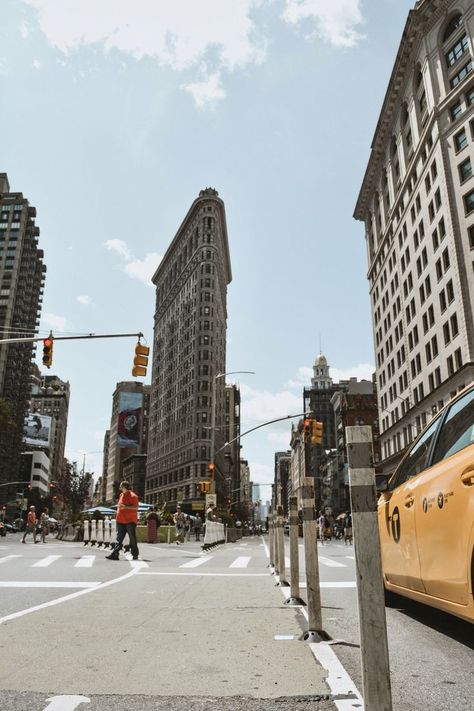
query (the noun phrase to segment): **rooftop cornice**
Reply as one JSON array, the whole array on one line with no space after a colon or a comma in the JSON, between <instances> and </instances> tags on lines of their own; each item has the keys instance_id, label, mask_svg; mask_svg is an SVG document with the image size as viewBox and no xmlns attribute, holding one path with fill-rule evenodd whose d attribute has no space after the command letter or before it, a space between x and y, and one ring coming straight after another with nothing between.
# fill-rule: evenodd
<instances>
[{"instance_id":1,"label":"rooftop cornice","mask_svg":"<svg viewBox=\"0 0 474 711\"><path fill-rule=\"evenodd\" d=\"M381 164L384 159L386 145L391 136L391 130L394 123L394 111L399 105L401 92L405 85L407 74L413 70L412 57L415 46L429 30L448 10L455 0L420 0L416 4L414 9L409 12L386 93L384 99L371 145L371 153L353 215L355 219L364 221L366 216L368 203L373 193L375 181L380 173Z\"/></svg>"}]
</instances>

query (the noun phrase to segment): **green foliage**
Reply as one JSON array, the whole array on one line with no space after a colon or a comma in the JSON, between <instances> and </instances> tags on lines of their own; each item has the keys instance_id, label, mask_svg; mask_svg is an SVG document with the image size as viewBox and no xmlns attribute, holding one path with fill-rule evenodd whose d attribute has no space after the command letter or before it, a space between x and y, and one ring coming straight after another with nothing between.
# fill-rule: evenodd
<instances>
[{"instance_id":1,"label":"green foliage","mask_svg":"<svg viewBox=\"0 0 474 711\"><path fill-rule=\"evenodd\" d=\"M11 402L3 398L0 398L0 431L11 431L16 428L16 424L13 418L13 410Z\"/></svg>"},{"instance_id":2,"label":"green foliage","mask_svg":"<svg viewBox=\"0 0 474 711\"><path fill-rule=\"evenodd\" d=\"M83 508L89 493L92 474L88 472L78 471L76 462L70 462L66 459L59 478L55 485L55 493L59 496L70 511L72 520L78 519Z\"/></svg>"}]
</instances>

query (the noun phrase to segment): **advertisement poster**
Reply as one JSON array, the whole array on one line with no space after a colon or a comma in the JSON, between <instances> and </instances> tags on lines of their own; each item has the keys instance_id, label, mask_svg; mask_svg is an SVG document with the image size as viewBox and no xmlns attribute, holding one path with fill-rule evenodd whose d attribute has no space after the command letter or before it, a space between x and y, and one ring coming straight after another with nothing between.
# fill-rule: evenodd
<instances>
[{"instance_id":1,"label":"advertisement poster","mask_svg":"<svg viewBox=\"0 0 474 711\"><path fill-rule=\"evenodd\" d=\"M49 416L43 415L36 413L30 413L25 420L23 440L26 444L41 447L49 447L50 443L51 427L52 418Z\"/></svg>"},{"instance_id":2,"label":"advertisement poster","mask_svg":"<svg viewBox=\"0 0 474 711\"><path fill-rule=\"evenodd\" d=\"M119 404L118 427L117 445L119 448L132 447L138 447L139 443L140 424L143 399L142 393L134 393L122 392L120 395Z\"/></svg>"}]
</instances>

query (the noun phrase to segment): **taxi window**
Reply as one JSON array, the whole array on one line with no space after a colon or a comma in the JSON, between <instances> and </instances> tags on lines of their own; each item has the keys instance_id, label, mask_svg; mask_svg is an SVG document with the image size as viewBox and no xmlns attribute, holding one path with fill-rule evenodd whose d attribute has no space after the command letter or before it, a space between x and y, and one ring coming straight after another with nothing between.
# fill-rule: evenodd
<instances>
[{"instance_id":1,"label":"taxi window","mask_svg":"<svg viewBox=\"0 0 474 711\"><path fill-rule=\"evenodd\" d=\"M408 479L418 474L426 468L427 464L427 459L431 445L439 424L439 418L437 418L414 445L412 449L407 456L402 462L396 471L389 484L389 489L392 490L402 484Z\"/></svg>"},{"instance_id":2,"label":"taxi window","mask_svg":"<svg viewBox=\"0 0 474 711\"><path fill-rule=\"evenodd\" d=\"M464 448L474 443L474 389L473 389L453 404L449 410L440 432L433 459L433 463L449 457Z\"/></svg>"}]
</instances>

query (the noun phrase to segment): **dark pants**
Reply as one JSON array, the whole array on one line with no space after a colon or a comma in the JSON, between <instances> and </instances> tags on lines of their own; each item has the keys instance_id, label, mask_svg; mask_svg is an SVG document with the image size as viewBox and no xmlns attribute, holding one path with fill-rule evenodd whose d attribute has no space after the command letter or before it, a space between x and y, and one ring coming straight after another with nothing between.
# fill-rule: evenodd
<instances>
[{"instance_id":1,"label":"dark pants","mask_svg":"<svg viewBox=\"0 0 474 711\"><path fill-rule=\"evenodd\" d=\"M139 554L136 535L136 523L128 523L126 524L117 522L117 535L116 542L113 548L112 553L118 553L122 548L123 540L128 532L130 543L130 549L133 557L137 557Z\"/></svg>"}]
</instances>

